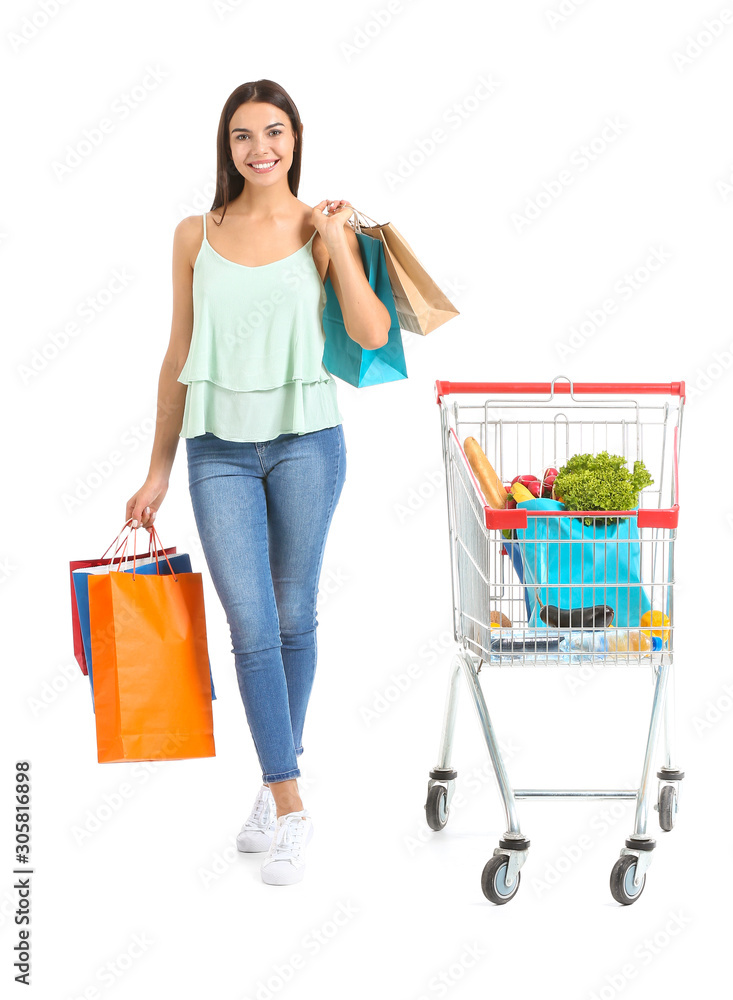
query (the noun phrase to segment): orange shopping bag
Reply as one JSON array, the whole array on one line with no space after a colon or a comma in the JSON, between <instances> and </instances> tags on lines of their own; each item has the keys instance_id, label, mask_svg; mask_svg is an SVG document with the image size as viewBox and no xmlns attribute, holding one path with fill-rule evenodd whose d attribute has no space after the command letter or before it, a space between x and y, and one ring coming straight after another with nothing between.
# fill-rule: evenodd
<instances>
[{"instance_id":1,"label":"orange shopping bag","mask_svg":"<svg viewBox=\"0 0 733 1000\"><path fill-rule=\"evenodd\" d=\"M152 574L137 573L119 571L119 565L109 572L89 577L89 602L94 681L98 762L165 760L215 756L211 694L202 573ZM156 544L161 542L153 526Z\"/></svg>"}]
</instances>

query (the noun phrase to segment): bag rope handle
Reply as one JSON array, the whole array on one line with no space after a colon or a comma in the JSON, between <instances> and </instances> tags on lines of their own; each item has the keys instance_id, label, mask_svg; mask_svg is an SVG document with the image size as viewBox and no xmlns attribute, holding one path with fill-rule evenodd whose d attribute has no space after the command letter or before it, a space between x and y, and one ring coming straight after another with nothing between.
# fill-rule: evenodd
<instances>
[{"instance_id":1,"label":"bag rope handle","mask_svg":"<svg viewBox=\"0 0 733 1000\"><path fill-rule=\"evenodd\" d=\"M359 215L368 222L367 228L379 228L379 224L373 219L365 213L351 206L353 208L353 212L357 217L353 227L356 232L361 232L361 224L359 219Z\"/></svg>"},{"instance_id":2,"label":"bag rope handle","mask_svg":"<svg viewBox=\"0 0 733 1000\"><path fill-rule=\"evenodd\" d=\"M158 533L153 525L150 525L148 553L146 557L149 558L154 555L156 562L156 575L160 575L160 567L158 547L168 563L173 579L178 583L178 577L173 568ZM122 546L120 558L118 564L114 569L115 572L119 572L123 561L127 561L130 557L125 555L129 541L130 535L129 532ZM134 534L133 538L132 573L133 579L135 578L136 568L136 546L137 528L131 529ZM156 549L153 554L153 540L155 539ZM122 530L130 523L132 519L128 519ZM107 552L111 546L108 546Z\"/></svg>"}]
</instances>

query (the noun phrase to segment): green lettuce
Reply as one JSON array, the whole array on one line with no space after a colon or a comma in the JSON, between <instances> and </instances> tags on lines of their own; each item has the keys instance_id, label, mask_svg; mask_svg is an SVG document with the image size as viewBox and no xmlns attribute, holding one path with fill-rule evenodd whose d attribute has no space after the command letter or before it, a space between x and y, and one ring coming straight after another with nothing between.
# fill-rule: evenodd
<instances>
[{"instance_id":1,"label":"green lettuce","mask_svg":"<svg viewBox=\"0 0 733 1000\"><path fill-rule=\"evenodd\" d=\"M572 457L559 471L554 484L555 495L563 501L568 510L631 510L638 507L640 491L655 482L643 462L639 460L634 462L633 471L628 470L625 458L603 451L596 455L579 454Z\"/></svg>"}]
</instances>

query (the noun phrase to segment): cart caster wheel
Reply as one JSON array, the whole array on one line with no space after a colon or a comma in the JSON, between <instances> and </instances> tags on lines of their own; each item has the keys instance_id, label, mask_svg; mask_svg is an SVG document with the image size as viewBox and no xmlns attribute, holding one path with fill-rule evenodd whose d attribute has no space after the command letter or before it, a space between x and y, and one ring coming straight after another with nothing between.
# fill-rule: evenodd
<instances>
[{"instance_id":1,"label":"cart caster wheel","mask_svg":"<svg viewBox=\"0 0 733 1000\"><path fill-rule=\"evenodd\" d=\"M628 905L636 901L644 889L646 878L646 873L637 887L633 883L636 871L637 859L635 855L623 855L615 864L611 873L610 884L611 893L616 901L624 905Z\"/></svg>"},{"instance_id":2,"label":"cart caster wheel","mask_svg":"<svg viewBox=\"0 0 733 1000\"><path fill-rule=\"evenodd\" d=\"M482 890L486 898L498 905L504 904L514 897L518 889L520 881L520 874L518 870L513 886L507 886L505 880L508 868L508 856L499 854L492 857L486 864L483 870L481 881Z\"/></svg>"},{"instance_id":3,"label":"cart caster wheel","mask_svg":"<svg viewBox=\"0 0 733 1000\"><path fill-rule=\"evenodd\" d=\"M447 791L445 786L436 784L429 788L427 800L425 806L427 823L432 830L437 831L441 830L446 824L448 819L449 813L447 805Z\"/></svg>"},{"instance_id":4,"label":"cart caster wheel","mask_svg":"<svg viewBox=\"0 0 733 1000\"><path fill-rule=\"evenodd\" d=\"M670 831L673 829L677 810L677 790L675 785L666 785L662 787L659 798L658 810L659 825L663 831Z\"/></svg>"}]
</instances>

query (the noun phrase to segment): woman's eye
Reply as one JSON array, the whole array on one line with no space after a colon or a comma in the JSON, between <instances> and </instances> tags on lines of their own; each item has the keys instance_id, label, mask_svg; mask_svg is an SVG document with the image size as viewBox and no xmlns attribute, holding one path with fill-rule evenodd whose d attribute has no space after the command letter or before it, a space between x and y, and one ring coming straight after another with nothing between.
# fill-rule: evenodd
<instances>
[{"instance_id":1,"label":"woman's eye","mask_svg":"<svg viewBox=\"0 0 733 1000\"><path fill-rule=\"evenodd\" d=\"M282 134L282 130L275 129L270 131L269 135L278 135ZM245 139L249 137L246 135L237 135L235 139Z\"/></svg>"}]
</instances>

